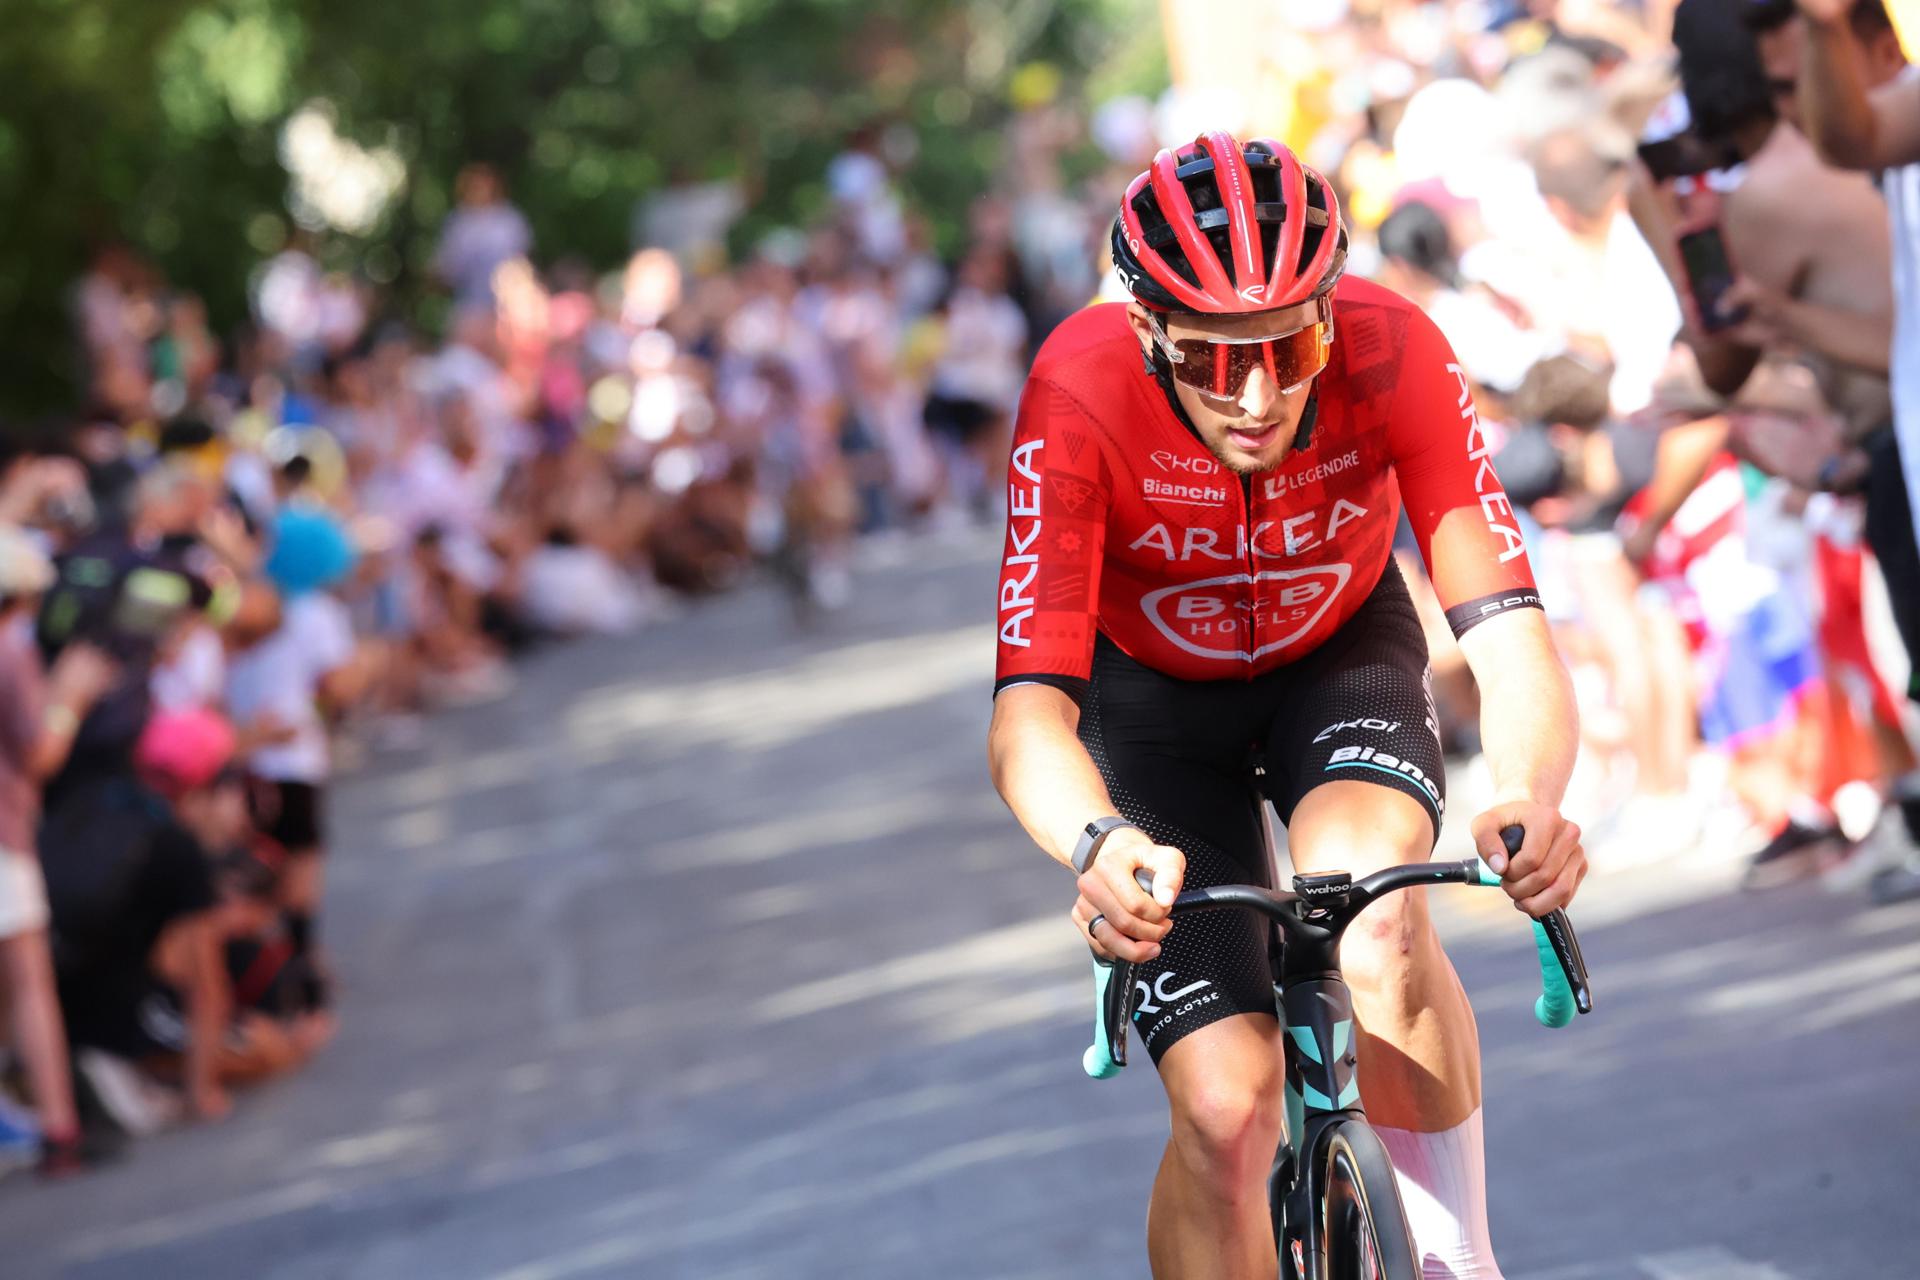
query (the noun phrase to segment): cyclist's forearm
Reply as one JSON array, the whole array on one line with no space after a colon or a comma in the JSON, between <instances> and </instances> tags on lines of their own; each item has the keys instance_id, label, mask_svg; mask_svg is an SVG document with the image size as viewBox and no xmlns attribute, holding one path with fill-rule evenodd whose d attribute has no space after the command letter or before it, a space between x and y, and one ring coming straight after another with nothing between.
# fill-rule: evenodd
<instances>
[{"instance_id":1,"label":"cyclist's forearm","mask_svg":"<svg viewBox=\"0 0 1920 1280\"><path fill-rule=\"evenodd\" d=\"M1578 746L1578 716L1570 676L1553 645L1544 613L1527 609L1487 623L1463 636L1461 643L1481 690L1481 738L1497 800L1523 799L1557 806L1563 798ZM1499 626L1509 634L1481 634Z\"/></svg>"},{"instance_id":2,"label":"cyclist's forearm","mask_svg":"<svg viewBox=\"0 0 1920 1280\"><path fill-rule=\"evenodd\" d=\"M1020 686L1003 691L997 699L989 739L990 766L995 785L1012 812L1043 851L1063 865L1070 866L1073 850L1087 822L1117 812L1101 777L1075 733L1073 703L1062 692L1037 686Z\"/></svg>"}]
</instances>

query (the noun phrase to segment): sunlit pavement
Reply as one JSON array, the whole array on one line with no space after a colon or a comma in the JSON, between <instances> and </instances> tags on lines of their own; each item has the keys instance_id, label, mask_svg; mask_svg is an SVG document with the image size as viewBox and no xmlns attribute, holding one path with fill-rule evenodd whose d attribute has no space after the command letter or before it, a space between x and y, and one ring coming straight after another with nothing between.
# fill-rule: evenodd
<instances>
[{"instance_id":1,"label":"sunlit pavement","mask_svg":"<svg viewBox=\"0 0 1920 1280\"><path fill-rule=\"evenodd\" d=\"M51 1188L17 1175L0 1186L0 1276L13 1277L650 1277L703 1280L791 1277L1140 1277L1143 1205L1165 1120L1149 1066L1097 1085L1080 1073L1091 1003L1083 948L1064 920L1069 882L1025 843L984 779L992 551L979 541L873 551L852 612L798 635L779 596L758 590L703 604L631 641L582 644L538 655L508 702L439 718L424 753L380 757L338 790L330 940L343 978L344 1031L305 1076L246 1098L228 1124L149 1140L122 1167ZM1672 867L1594 876L1577 910L1599 1010L1564 1033L1534 1025L1529 934L1496 895L1451 889L1441 913L1485 1040L1494 1229L1509 1280L1849 1280L1920 1277L1920 904L1876 910L1808 888L1738 895L1727 862L1705 851Z\"/></svg>"}]
</instances>

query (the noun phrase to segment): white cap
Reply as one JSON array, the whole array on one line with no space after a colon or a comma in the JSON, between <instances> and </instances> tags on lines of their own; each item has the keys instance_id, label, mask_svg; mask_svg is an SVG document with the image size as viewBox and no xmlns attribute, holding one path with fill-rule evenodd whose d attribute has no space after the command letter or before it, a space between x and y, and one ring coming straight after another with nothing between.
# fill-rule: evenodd
<instances>
[{"instance_id":1,"label":"white cap","mask_svg":"<svg viewBox=\"0 0 1920 1280\"><path fill-rule=\"evenodd\" d=\"M36 594L45 591L55 581L55 572L51 560L36 540L17 527L0 525L0 600Z\"/></svg>"}]
</instances>

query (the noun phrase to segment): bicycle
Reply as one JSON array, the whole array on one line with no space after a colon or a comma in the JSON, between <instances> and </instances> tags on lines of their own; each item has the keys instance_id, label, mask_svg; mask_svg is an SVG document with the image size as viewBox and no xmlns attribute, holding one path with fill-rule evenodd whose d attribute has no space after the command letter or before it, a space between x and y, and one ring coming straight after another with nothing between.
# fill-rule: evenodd
<instances>
[{"instance_id":1,"label":"bicycle","mask_svg":"<svg viewBox=\"0 0 1920 1280\"><path fill-rule=\"evenodd\" d=\"M1421 1275L1388 1153L1366 1121L1359 1090L1352 1000L1338 961L1338 945L1347 926L1372 902L1390 892L1430 884L1473 884L1497 887L1501 879L1477 859L1393 866L1355 882L1345 871L1295 876L1293 893L1249 885L1225 885L1184 892L1175 899L1172 914L1227 908L1254 910L1272 921L1276 1012L1284 1029L1286 1127L1269 1176L1269 1200L1282 1280L1420 1280ZM1584 962L1564 909L1532 922L1544 984L1534 1012L1543 1026L1562 1027L1593 1008ZM1083 1057L1083 1067L1096 1080L1115 1076L1126 1063L1126 1035L1137 989L1129 963L1096 958L1096 1039ZM1521 829L1513 825L1500 833L1510 855L1521 847ZM1143 869L1136 878L1151 893L1150 875Z\"/></svg>"}]
</instances>

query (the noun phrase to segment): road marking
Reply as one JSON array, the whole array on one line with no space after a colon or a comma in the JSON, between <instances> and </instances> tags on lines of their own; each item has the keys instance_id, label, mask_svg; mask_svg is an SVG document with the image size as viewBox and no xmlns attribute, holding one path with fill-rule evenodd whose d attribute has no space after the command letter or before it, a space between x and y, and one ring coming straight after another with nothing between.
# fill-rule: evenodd
<instances>
[{"instance_id":1,"label":"road marking","mask_svg":"<svg viewBox=\"0 0 1920 1280\"><path fill-rule=\"evenodd\" d=\"M1581 1264L1518 1276L1515 1280L1644 1280L1794 1280L1787 1273L1766 1264L1747 1261L1719 1246L1708 1246L1654 1255L1643 1255L1629 1259Z\"/></svg>"}]
</instances>

